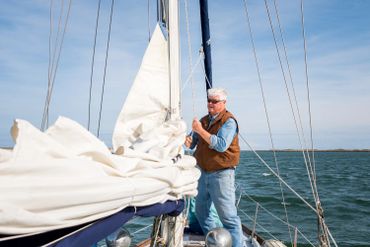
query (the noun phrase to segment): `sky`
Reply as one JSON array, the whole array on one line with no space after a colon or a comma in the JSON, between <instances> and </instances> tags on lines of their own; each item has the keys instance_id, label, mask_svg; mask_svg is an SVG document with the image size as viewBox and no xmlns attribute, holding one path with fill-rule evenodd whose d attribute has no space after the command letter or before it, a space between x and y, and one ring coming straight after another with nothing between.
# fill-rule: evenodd
<instances>
[{"instance_id":1,"label":"sky","mask_svg":"<svg viewBox=\"0 0 370 247\"><path fill-rule=\"evenodd\" d=\"M370 0L334 0L326 1L316 0L304 1L304 16L307 63L307 78L301 21L300 0L282 1L267 1L276 41L275 45L264 0L247 0L247 5L261 80L259 80L243 1L211 0L209 4L213 70L213 82L215 87L224 87L228 92L227 108L237 117L241 135L255 149L268 149L272 148L270 132L275 148L300 148L304 142L309 147L312 126L313 147L320 149L344 148L349 149L370 149L370 37L369 18ZM55 48L59 14L63 8L62 23L65 21L68 1L52 1L52 21L50 21L50 2L45 0L14 1L10 0L0 2L0 147L14 146L9 131L15 119L25 119L40 128L47 88L49 57L49 35ZM116 0L113 13L102 117L100 138L110 147L114 125L138 69L156 21L155 2L142 0L130 1ZM72 2L70 14L57 69L50 108L50 124L59 116L66 116L87 127L89 88L97 7L98 1L81 0ZM201 117L206 114L205 88L201 65L194 67L198 60L200 45L200 32L198 0L180 0L181 27L182 81L186 81L189 76L191 58L194 69L193 82L182 86L182 116L189 126L194 116ZM103 76L110 8L110 1L102 0L97 40L93 82L91 132L96 133ZM293 117L298 116L297 109L292 114L285 81L291 86L274 6L277 10L296 97L292 96L292 87L288 86L292 101L297 98L305 142L299 140ZM186 11L189 17L189 32L187 32ZM307 83L309 87L310 105L308 101ZM243 149L248 149L247 144L241 143ZM281 66L276 46L281 57ZM185 12L185 2L188 8Z\"/></svg>"}]
</instances>

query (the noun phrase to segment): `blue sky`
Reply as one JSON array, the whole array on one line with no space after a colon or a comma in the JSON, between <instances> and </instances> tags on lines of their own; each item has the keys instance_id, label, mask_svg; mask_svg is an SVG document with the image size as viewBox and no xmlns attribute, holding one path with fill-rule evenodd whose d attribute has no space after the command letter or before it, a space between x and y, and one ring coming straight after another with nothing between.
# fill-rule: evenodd
<instances>
[{"instance_id":1,"label":"blue sky","mask_svg":"<svg viewBox=\"0 0 370 247\"><path fill-rule=\"evenodd\" d=\"M370 148L370 57L370 33L368 13L370 2L365 0L340 1L336 0L327 1L311 0L304 2L305 20L314 144L315 148ZM49 24L49 1L32 0L26 1L1 1L0 9L0 146L13 146L9 131L14 119L19 118L27 120L36 126L40 127L47 85ZM238 118L241 134L257 149L270 148L268 130L242 1L231 1L211 0L209 4L210 12L214 86L224 87L229 91L228 107ZM148 32L153 30L155 22L155 1L150 1L149 30L147 0L130 1L116 0L113 19L101 130L101 138L109 145L114 123L137 71L148 40ZM92 50L97 1L73 1L73 3L55 82L50 115L51 124L59 115L67 116L86 126ZM279 63L263 1L249 0L248 5L251 21L274 142L277 148L300 148ZM300 21L300 0L277 1L286 46L304 129L305 137L309 136L304 58ZM96 132L109 14L109 2L103 0L97 44L92 111L91 132ZM183 118L190 124L193 115L200 117L206 113L204 84L199 66L194 76L195 97L193 101L190 83L185 88L182 95ZM196 0L188 0L193 64L197 59L200 41L198 8ZM188 77L189 59L184 6L181 0L181 15L183 82ZM54 0L54 34L57 29L57 17L60 10L60 1ZM272 0L269 4L276 33L277 29ZM281 49L280 38L278 44Z\"/></svg>"}]
</instances>

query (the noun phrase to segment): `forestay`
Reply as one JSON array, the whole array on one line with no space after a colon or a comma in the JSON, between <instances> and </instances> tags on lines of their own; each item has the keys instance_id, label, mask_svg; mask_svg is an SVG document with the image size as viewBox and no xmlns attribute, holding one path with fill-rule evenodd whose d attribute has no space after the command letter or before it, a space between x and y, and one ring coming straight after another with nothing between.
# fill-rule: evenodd
<instances>
[{"instance_id":1,"label":"forestay","mask_svg":"<svg viewBox=\"0 0 370 247\"><path fill-rule=\"evenodd\" d=\"M145 55L140 69L116 125L113 140L114 151L120 151L115 154L102 142L78 123L62 116L46 131L42 132L24 120L16 120L12 129L12 135L16 143L12 151L0 150L0 234L17 234L41 232L81 224L110 215L128 206L143 206L165 201L178 199L185 195L196 195L197 181L200 175L193 158L185 155L175 165L172 159L182 152L182 146L185 135L185 124L179 120L167 121L168 103L169 99L167 42L162 33L161 29L157 26Z\"/></svg>"}]
</instances>

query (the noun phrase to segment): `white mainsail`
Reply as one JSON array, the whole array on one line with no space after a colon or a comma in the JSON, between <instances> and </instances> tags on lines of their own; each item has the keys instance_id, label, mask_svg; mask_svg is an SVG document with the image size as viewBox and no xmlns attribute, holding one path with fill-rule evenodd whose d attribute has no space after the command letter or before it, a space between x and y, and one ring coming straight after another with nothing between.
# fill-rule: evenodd
<instances>
[{"instance_id":1,"label":"white mainsail","mask_svg":"<svg viewBox=\"0 0 370 247\"><path fill-rule=\"evenodd\" d=\"M139 71L131 88L121 112L118 118L113 135L113 149L116 150L121 146L127 147L131 145L137 138L140 134L145 133L161 125L165 120L168 113L169 99L169 77L168 50L167 43L158 25L157 25L145 54Z\"/></svg>"},{"instance_id":2,"label":"white mainsail","mask_svg":"<svg viewBox=\"0 0 370 247\"><path fill-rule=\"evenodd\" d=\"M126 152L131 152L134 150L137 152L144 152L148 154L154 154L150 157L154 159L170 156L175 157L179 152L179 144L182 144L185 137L185 126L184 122L178 119L167 121L170 113L170 77L168 44L158 24L157 25L143 59L140 70L137 75L116 123L115 129L113 135L113 148L116 152L120 147ZM167 141L169 136L172 144ZM179 113L179 107L175 110Z\"/></svg>"},{"instance_id":3,"label":"white mainsail","mask_svg":"<svg viewBox=\"0 0 370 247\"><path fill-rule=\"evenodd\" d=\"M186 155L178 162L173 164L172 158L181 153L185 135L185 124L180 120L166 120L169 97L167 43L159 27L157 27L146 52L140 69L116 125L113 138L114 151L123 146L120 154L112 154L107 146L82 126L70 119L61 116L46 132L42 132L24 120L16 120L11 132L16 144L12 151L0 150L0 234L19 234L41 232L81 224L110 215L128 206L141 206L178 199L185 195L195 195L200 172L195 166L195 158Z\"/></svg>"}]
</instances>

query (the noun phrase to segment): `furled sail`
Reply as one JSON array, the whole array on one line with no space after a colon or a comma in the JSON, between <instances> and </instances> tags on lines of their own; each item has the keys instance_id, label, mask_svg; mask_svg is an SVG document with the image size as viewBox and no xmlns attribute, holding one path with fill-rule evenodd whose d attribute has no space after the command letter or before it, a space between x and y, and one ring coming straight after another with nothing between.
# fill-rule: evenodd
<instances>
[{"instance_id":1,"label":"furled sail","mask_svg":"<svg viewBox=\"0 0 370 247\"><path fill-rule=\"evenodd\" d=\"M113 138L114 150L119 152L112 154L107 146L83 127L74 121L64 117L59 117L55 124L43 133L25 120L16 120L12 130L12 135L16 143L12 151L0 150L0 234L17 234L41 232L86 223L112 214L128 206L143 206L165 201L178 199L185 195L195 195L200 172L195 166L195 158L184 155L174 164L174 158L181 154L185 135L185 124L180 120L170 120L166 119L169 98L168 87L168 60L166 42L159 27L157 27L145 55L140 69L116 125Z\"/></svg>"}]
</instances>

